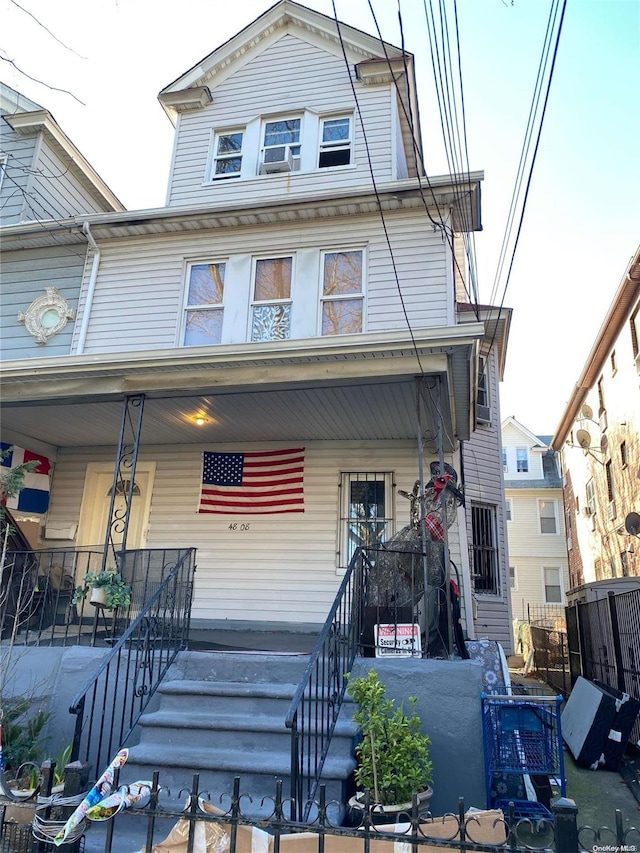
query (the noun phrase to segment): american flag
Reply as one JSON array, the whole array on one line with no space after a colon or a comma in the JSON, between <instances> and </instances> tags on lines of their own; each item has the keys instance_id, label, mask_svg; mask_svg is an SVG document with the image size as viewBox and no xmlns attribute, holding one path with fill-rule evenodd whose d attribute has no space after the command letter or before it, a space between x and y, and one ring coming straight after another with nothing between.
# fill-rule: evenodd
<instances>
[{"instance_id":1,"label":"american flag","mask_svg":"<svg viewBox=\"0 0 640 853\"><path fill-rule=\"evenodd\" d=\"M220 514L264 514L304 512L303 482L304 466L304 448L295 448L267 451L235 453L204 452L202 482L198 512Z\"/></svg>"}]
</instances>

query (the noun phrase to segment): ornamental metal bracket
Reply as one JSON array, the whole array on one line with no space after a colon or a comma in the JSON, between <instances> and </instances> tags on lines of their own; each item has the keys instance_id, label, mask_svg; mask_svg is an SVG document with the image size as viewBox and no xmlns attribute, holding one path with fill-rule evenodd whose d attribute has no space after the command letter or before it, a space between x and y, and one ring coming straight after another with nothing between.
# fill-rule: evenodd
<instances>
[{"instance_id":1,"label":"ornamental metal bracket","mask_svg":"<svg viewBox=\"0 0 640 853\"><path fill-rule=\"evenodd\" d=\"M36 298L25 311L18 314L18 322L25 325L26 330L34 337L38 345L45 345L49 339L62 330L66 325L68 320L75 320L75 310L71 308L66 298L54 287L45 287L46 295Z\"/></svg>"}]
</instances>

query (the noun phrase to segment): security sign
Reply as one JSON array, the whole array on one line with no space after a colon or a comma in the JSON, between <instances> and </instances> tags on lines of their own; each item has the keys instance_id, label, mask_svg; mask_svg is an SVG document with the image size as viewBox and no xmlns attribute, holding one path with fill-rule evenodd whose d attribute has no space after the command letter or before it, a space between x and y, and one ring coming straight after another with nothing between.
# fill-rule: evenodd
<instances>
[{"instance_id":1,"label":"security sign","mask_svg":"<svg viewBox=\"0 0 640 853\"><path fill-rule=\"evenodd\" d=\"M398 624L378 624L374 625L375 647L375 657L395 656L414 657L421 655L421 643L420 628L417 623L402 623Z\"/></svg>"}]
</instances>

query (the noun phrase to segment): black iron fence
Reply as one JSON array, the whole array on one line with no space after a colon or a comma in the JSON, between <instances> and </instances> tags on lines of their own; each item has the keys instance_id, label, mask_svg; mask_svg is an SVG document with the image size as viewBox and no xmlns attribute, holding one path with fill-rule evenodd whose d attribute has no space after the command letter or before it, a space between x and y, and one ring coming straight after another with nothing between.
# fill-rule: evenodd
<instances>
[{"instance_id":1,"label":"black iron fence","mask_svg":"<svg viewBox=\"0 0 640 853\"><path fill-rule=\"evenodd\" d=\"M557 604L535 604L527 603L526 608L526 619L529 624L550 629L565 630L566 625L565 620L565 609L563 605Z\"/></svg>"},{"instance_id":2,"label":"black iron fence","mask_svg":"<svg viewBox=\"0 0 640 853\"><path fill-rule=\"evenodd\" d=\"M74 589L82 584L86 574L100 572L104 556L104 550L73 548L32 551L7 551L0 589L0 639L21 645L36 646L111 645L130 625L161 584L173 566L187 553L186 549L153 549L120 551L114 557L113 570L119 572L132 589L131 604L112 610L94 606L88 597L74 602Z\"/></svg>"},{"instance_id":3,"label":"black iron fence","mask_svg":"<svg viewBox=\"0 0 640 853\"><path fill-rule=\"evenodd\" d=\"M285 853L391 853L395 850L443 850L523 853L534 850L546 853L578 853L585 850L640 850L640 829L625 825L621 811L613 809L610 827L579 826L577 806L569 799L552 802L552 819L515 819L512 803L506 811L466 811L462 798L443 818L420 814L416 796L409 812L400 814L396 825L378 824L375 807L368 802L355 819L348 813L336 822L322 785L311 810L313 820L303 822L286 819L290 811L279 781L275 782L269 817L254 818L243 809L252 800L236 777L232 791L212 804L208 792L199 791L199 775L194 775L191 788L175 797L160 785L157 771L144 795L147 805L124 808L102 823L93 823L85 816L75 829L72 844L62 843L60 850L81 851L86 846L97 853L120 853L134 849L150 853L156 844L175 853L202 851ZM33 822L30 827L28 809L20 827L10 804L0 798L0 849L20 853L52 849L48 842L40 849L29 831L32 826L37 837L49 839L62 830L80 798L66 806L51 798L32 807ZM120 788L124 800L133 788ZM113 790L119 789L116 776Z\"/></svg>"},{"instance_id":4,"label":"black iron fence","mask_svg":"<svg viewBox=\"0 0 640 853\"><path fill-rule=\"evenodd\" d=\"M640 700L640 590L633 590L617 594L609 592L606 599L580 603L567 608L567 618L571 679L573 684L580 674L587 679L600 682ZM636 722L630 736L630 742L636 743L640 742L640 717Z\"/></svg>"},{"instance_id":5,"label":"black iron fence","mask_svg":"<svg viewBox=\"0 0 640 853\"><path fill-rule=\"evenodd\" d=\"M113 646L87 684L74 698L70 712L76 715L72 759L90 763L96 770L104 765L113 752L123 746L177 654L187 647L195 566L195 549L180 550L127 552L123 554L122 570L126 577L129 572L134 588L133 601L122 624L115 618L114 628L122 633L113 637Z\"/></svg>"},{"instance_id":6,"label":"black iron fence","mask_svg":"<svg viewBox=\"0 0 640 853\"><path fill-rule=\"evenodd\" d=\"M558 694L568 698L571 689L567 637L566 632L530 625L531 643L534 650L534 668L540 678L555 689Z\"/></svg>"}]
</instances>

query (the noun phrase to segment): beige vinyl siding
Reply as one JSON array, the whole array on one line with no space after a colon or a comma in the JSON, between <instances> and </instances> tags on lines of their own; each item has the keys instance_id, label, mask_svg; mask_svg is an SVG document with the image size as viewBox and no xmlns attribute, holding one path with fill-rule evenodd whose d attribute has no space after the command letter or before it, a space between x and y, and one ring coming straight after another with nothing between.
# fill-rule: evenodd
<instances>
[{"instance_id":1,"label":"beige vinyl siding","mask_svg":"<svg viewBox=\"0 0 640 853\"><path fill-rule=\"evenodd\" d=\"M206 203L220 203L231 191L235 201L247 200L255 203L262 199L296 195L370 184L370 173L361 128L346 67L343 58L288 33L271 44L217 85L212 81L212 104L201 110L181 114L168 196L169 206ZM328 168L305 172L257 176L260 133L256 127L255 145L248 147L246 138L242 156L254 162L256 176L250 180L233 178L204 184L213 130L242 128L266 115L276 118L283 115L292 116L305 109L318 116L352 113L355 138L355 166L336 169ZM358 98L377 181L388 181L393 178L390 115L391 88L387 85L365 86L355 81ZM318 147L318 139L303 137L302 146Z\"/></svg>"},{"instance_id":2,"label":"beige vinyl siding","mask_svg":"<svg viewBox=\"0 0 640 853\"><path fill-rule=\"evenodd\" d=\"M245 342L247 337L252 257L304 251L315 258L316 280L302 279L294 283L293 311L317 311L320 299L320 251L362 247L365 251L366 277L366 308L365 331L373 332L406 328L406 322L392 263L379 216L349 217L347 232L343 220L338 218L289 226L227 229L209 232L101 243L101 261L85 347L86 352L132 351L175 346L181 321L185 267L188 259L228 260L225 284L225 302L246 315L246 323L234 316L234 335L223 338L227 343ZM439 235L433 233L421 213L408 211L389 216L386 221L405 307L413 328L437 327L446 324L447 312L445 249ZM315 337L319 331L316 323L305 317L305 337ZM86 292L89 273L87 269L84 286ZM236 272L232 273L231 260L235 260ZM301 300L296 304L296 286Z\"/></svg>"},{"instance_id":3,"label":"beige vinyl siding","mask_svg":"<svg viewBox=\"0 0 640 853\"><path fill-rule=\"evenodd\" d=\"M512 502L512 512L513 520L507 524L509 544L510 564L517 567L518 589L512 590L511 597L514 618L526 618L526 604L545 605L543 570L545 566L558 567L561 571L561 583L564 593L569 588L567 549L564 521L562 489L509 489L507 482L504 495ZM540 534L538 502L541 500L555 500L556 506L557 534Z\"/></svg>"},{"instance_id":4,"label":"beige vinyl siding","mask_svg":"<svg viewBox=\"0 0 640 853\"><path fill-rule=\"evenodd\" d=\"M510 592L508 566L508 551L503 502L504 498L501 457L501 443L496 354L494 350L489 356L489 388L491 407L491 424L476 427L469 441L464 444L464 468L466 476L466 508L469 532L471 529L471 502L478 502L496 506L496 519L500 589L498 595L476 594L476 611L475 628L477 638L488 637L501 643L507 655L512 651L512 630L510 618Z\"/></svg>"},{"instance_id":5,"label":"beige vinyl siding","mask_svg":"<svg viewBox=\"0 0 640 853\"><path fill-rule=\"evenodd\" d=\"M64 329L48 341L46 345L38 345L34 338L18 320L18 314L27 310L32 301L45 295L45 287L55 287L62 296L66 298L71 308L77 308L79 291L85 262L84 245L66 247L56 246L45 248L4 252L2 259L2 299L0 307L0 344L2 359L35 358L46 356L69 355L74 325L74 321L70 319Z\"/></svg>"},{"instance_id":6,"label":"beige vinyl siding","mask_svg":"<svg viewBox=\"0 0 640 853\"><path fill-rule=\"evenodd\" d=\"M306 448L304 485L305 512L300 514L228 516L197 514L203 450L239 451L291 446L287 444L215 445L141 448L139 461L155 461L156 469L147 546L151 548L197 547L197 567L193 617L197 619L247 619L323 623L342 578L336 564L340 472L394 472L394 486L410 490L417 474L416 445L412 442L303 442ZM54 476L48 525L65 526L78 521L86 467L89 462L110 462L115 455L108 448L60 450ZM397 501L396 531L408 523L408 501ZM451 559L460 567L459 538L455 525L450 532ZM238 522L237 530L228 530L231 522ZM249 524L249 530L240 530L241 523Z\"/></svg>"}]
</instances>

